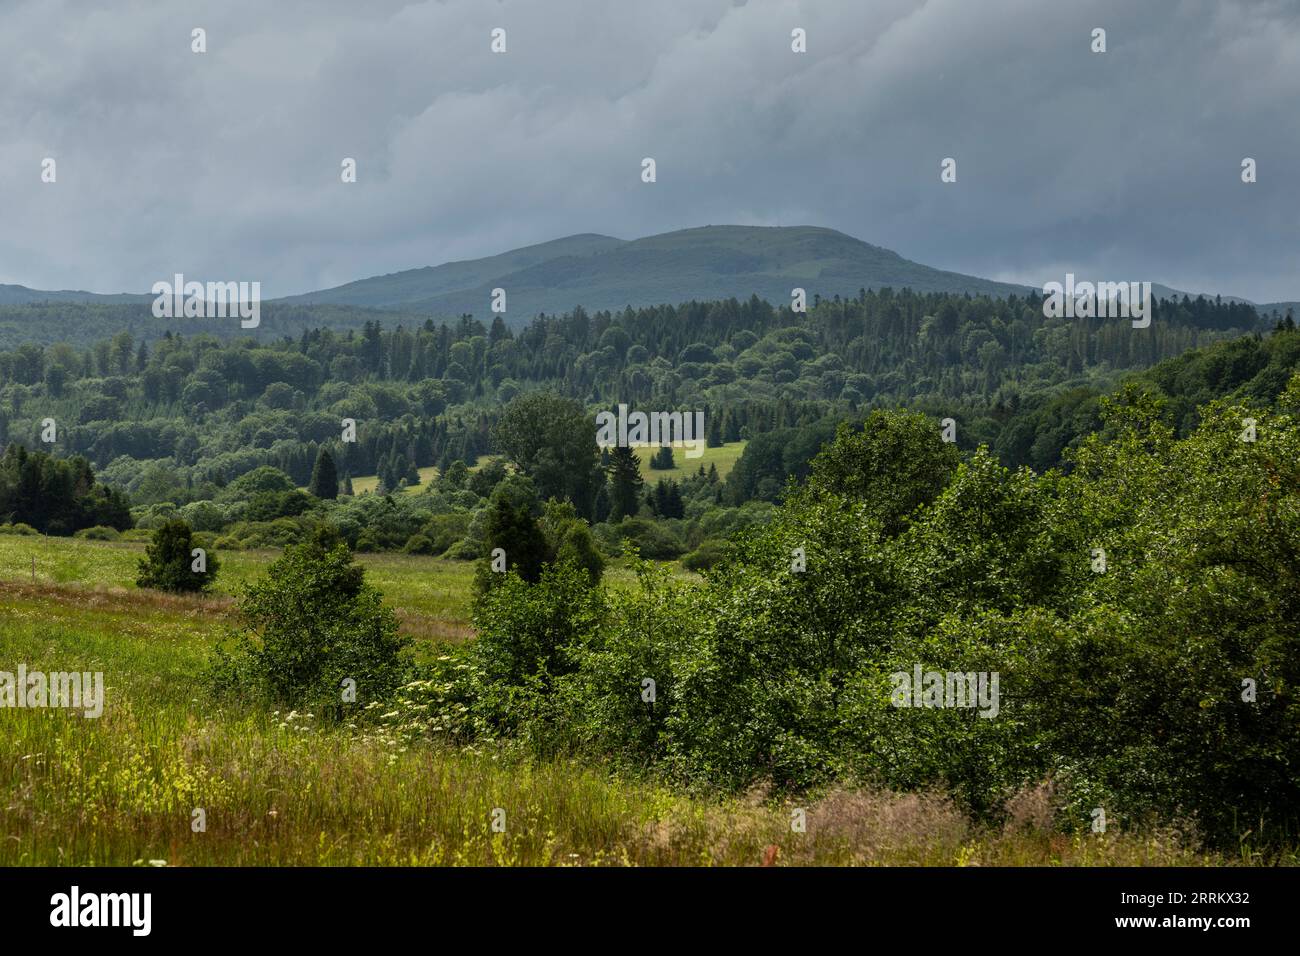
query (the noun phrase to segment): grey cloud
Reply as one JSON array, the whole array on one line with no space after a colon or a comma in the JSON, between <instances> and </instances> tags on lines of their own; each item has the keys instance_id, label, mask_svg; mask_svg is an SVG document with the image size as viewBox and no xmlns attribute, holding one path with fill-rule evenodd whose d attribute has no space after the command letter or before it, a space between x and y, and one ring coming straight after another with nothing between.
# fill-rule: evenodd
<instances>
[{"instance_id":1,"label":"grey cloud","mask_svg":"<svg viewBox=\"0 0 1300 956\"><path fill-rule=\"evenodd\" d=\"M1293 102L1300 80L1300 11L1291 3L963 0L832 2L694 0L501 2L125 2L108 7L22 0L6 5L0 37L0 282L138 292L171 273L260 280L267 295L291 294L379 273L481 255L581 231L632 237L705 223L828 225L936 267L1038 284L1065 271L1240 294L1261 301L1300 297L1293 226L1300 202L1291 181L1300 156ZM344 187L337 174L344 155L359 160L360 183ZM60 163L57 186L39 184L39 161L48 154ZM1259 160L1260 183L1241 185L1238 166L1245 155ZM507 28L510 53L488 53L488 32ZM958 159L958 184L939 183L939 160ZM193 26L208 30L209 54L189 53ZM808 29L808 55L789 52L792 27ZM1089 53L1089 31L1107 28L1109 52ZM659 183L640 183L640 159L658 160Z\"/></svg>"}]
</instances>

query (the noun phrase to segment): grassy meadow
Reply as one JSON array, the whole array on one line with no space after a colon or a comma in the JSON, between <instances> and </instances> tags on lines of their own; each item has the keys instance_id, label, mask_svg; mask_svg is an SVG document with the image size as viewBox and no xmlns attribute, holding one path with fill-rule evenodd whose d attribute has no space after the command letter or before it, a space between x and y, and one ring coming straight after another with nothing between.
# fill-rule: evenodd
<instances>
[{"instance_id":1,"label":"grassy meadow","mask_svg":"<svg viewBox=\"0 0 1300 956\"><path fill-rule=\"evenodd\" d=\"M696 473L702 465L706 473L711 465L716 466L719 478L725 480L742 454L747 442L739 441L717 447L704 447L699 458L687 458L685 454L686 449L674 448L674 468L663 470L652 469L649 465L650 459L659 446L651 445L639 449L637 453L641 460L641 473L644 480L651 484L662 478L679 481Z\"/></svg>"},{"instance_id":2,"label":"grassy meadow","mask_svg":"<svg viewBox=\"0 0 1300 956\"><path fill-rule=\"evenodd\" d=\"M496 752L401 744L374 730L319 727L311 715L216 707L201 686L204 661L228 624L233 592L274 558L274 552L226 552L217 595L183 598L136 589L132 583L141 544L0 535L0 669L103 671L107 701L98 720L65 709L0 709L0 865L758 865L767 864L1082 865L1196 864L1234 862L1184 849L1173 834L1062 836L1043 826L1040 794L1023 794L1006 829L979 829L940 796L841 790L805 800L807 832L792 832L790 804L749 797L712 799L566 762L520 763ZM422 653L436 652L439 642L470 637L467 610L471 565L421 557L361 555L371 581L383 590ZM506 811L505 833L491 831L494 807ZM192 829L195 809L205 813L206 831Z\"/></svg>"},{"instance_id":3,"label":"grassy meadow","mask_svg":"<svg viewBox=\"0 0 1300 956\"><path fill-rule=\"evenodd\" d=\"M725 480L740 457L747 442L739 441L717 447L706 447L699 458L685 458L685 449L674 449L675 468L666 470L652 469L649 465L650 458L658 448L657 444L640 448L637 453L641 460L641 475L648 482L653 483L663 478L679 481L696 473L701 464L707 472L711 464L716 466L719 478ZM418 495L438 474L438 468L431 466L418 469L421 481L419 485L412 485L401 489L401 493ZM353 492L358 495L375 492L378 486L378 475L352 478ZM498 456L482 456L470 470L475 471Z\"/></svg>"}]
</instances>

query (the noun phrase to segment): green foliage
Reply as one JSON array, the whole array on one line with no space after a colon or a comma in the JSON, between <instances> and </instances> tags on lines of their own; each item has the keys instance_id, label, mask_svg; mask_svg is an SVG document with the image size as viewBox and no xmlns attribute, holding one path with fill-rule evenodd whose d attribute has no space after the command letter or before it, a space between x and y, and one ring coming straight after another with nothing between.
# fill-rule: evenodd
<instances>
[{"instance_id":1,"label":"green foliage","mask_svg":"<svg viewBox=\"0 0 1300 956\"><path fill-rule=\"evenodd\" d=\"M493 458L476 471L469 475L466 483L469 490L479 497L484 498L488 497L496 486L506 477L506 469L503 463Z\"/></svg>"},{"instance_id":2,"label":"green foliage","mask_svg":"<svg viewBox=\"0 0 1300 956\"><path fill-rule=\"evenodd\" d=\"M505 579L505 571L512 571L527 583L534 584L540 580L544 566L554 561L554 552L539 524L525 504L514 504L507 495L501 495L496 498L488 513L485 535L485 555L476 575L476 585L479 590L488 590ZM493 570L494 552L498 549L504 552L504 571Z\"/></svg>"},{"instance_id":3,"label":"green foliage","mask_svg":"<svg viewBox=\"0 0 1300 956\"><path fill-rule=\"evenodd\" d=\"M533 392L516 398L505 409L492 432L495 445L515 467L533 480L542 499L570 500L583 516L590 515L598 485L597 452L594 422L578 402L545 392Z\"/></svg>"},{"instance_id":4,"label":"green foliage","mask_svg":"<svg viewBox=\"0 0 1300 956\"><path fill-rule=\"evenodd\" d=\"M571 648L596 638L605 615L604 590L592 587L588 573L574 564L548 565L533 586L513 571L501 576L501 582L477 595L473 609L473 622L478 634L473 650L477 679L473 706L485 726L496 736L519 732L527 726L542 738L549 736L546 726L555 722L549 699L553 680L572 672L578 664Z\"/></svg>"},{"instance_id":5,"label":"green foliage","mask_svg":"<svg viewBox=\"0 0 1300 956\"><path fill-rule=\"evenodd\" d=\"M656 560L672 560L683 554L686 549L678 534L670 527L665 524L642 518L626 518L616 526L617 531L627 544L633 546L641 557Z\"/></svg>"},{"instance_id":6,"label":"green foliage","mask_svg":"<svg viewBox=\"0 0 1300 956\"><path fill-rule=\"evenodd\" d=\"M133 527L128 504L124 495L97 482L85 458L58 459L40 451L28 452L22 445L10 444L0 458L0 521L27 524L43 533L55 535L70 535L81 529L96 526L109 526L121 531Z\"/></svg>"},{"instance_id":7,"label":"green foliage","mask_svg":"<svg viewBox=\"0 0 1300 956\"><path fill-rule=\"evenodd\" d=\"M218 693L261 699L283 707L308 708L325 717L336 720L357 713L369 703L387 700L408 674L408 665L402 652L410 640L399 635L395 614L382 603L382 595L364 580L364 569L354 563L348 547L335 535L321 528L310 540L289 547L268 568L264 577L247 588L237 604L242 624L233 653L218 649L208 677ZM355 682L355 703L345 700L348 681Z\"/></svg>"},{"instance_id":8,"label":"green foliage","mask_svg":"<svg viewBox=\"0 0 1300 956\"><path fill-rule=\"evenodd\" d=\"M728 548L726 541L710 538L701 542L695 550L682 557L681 561L683 566L689 570L699 572L707 571L720 563L726 556Z\"/></svg>"},{"instance_id":9,"label":"green foliage","mask_svg":"<svg viewBox=\"0 0 1300 956\"><path fill-rule=\"evenodd\" d=\"M827 419L805 426L776 429L756 436L750 440L727 480L726 497L730 504L740 504L754 499L776 501L790 479L802 480L807 477L813 459L827 442L835 438L837 419Z\"/></svg>"},{"instance_id":10,"label":"green foliage","mask_svg":"<svg viewBox=\"0 0 1300 956\"><path fill-rule=\"evenodd\" d=\"M841 423L835 440L813 460L806 491L810 495L837 495L866 503L872 516L880 522L886 534L895 535L905 527L907 517L919 507L932 501L949 482L960 460L955 445L943 442L937 423L923 415L896 411L874 411L859 430Z\"/></svg>"},{"instance_id":11,"label":"green foliage","mask_svg":"<svg viewBox=\"0 0 1300 956\"><path fill-rule=\"evenodd\" d=\"M183 520L177 518L165 522L157 528L146 550L146 556L139 563L138 587L154 589L174 593L196 593L208 590L214 582L220 567L216 553L198 547L193 539L192 530Z\"/></svg>"},{"instance_id":12,"label":"green foliage","mask_svg":"<svg viewBox=\"0 0 1300 956\"><path fill-rule=\"evenodd\" d=\"M597 547L589 525L576 515L576 511L570 503L552 501L546 504L542 520L542 528L556 563L570 563L585 570L593 586L599 583L605 567L605 561Z\"/></svg>"},{"instance_id":13,"label":"green foliage","mask_svg":"<svg viewBox=\"0 0 1300 956\"><path fill-rule=\"evenodd\" d=\"M308 489L309 493L319 499L334 499L338 497L339 485L336 467L333 458L323 446L319 451L316 459Z\"/></svg>"},{"instance_id":14,"label":"green foliage","mask_svg":"<svg viewBox=\"0 0 1300 956\"><path fill-rule=\"evenodd\" d=\"M788 791L866 778L899 789L945 789L982 817L996 819L1008 795L1049 776L1061 784L1061 821L1082 828L1098 805L1119 828L1172 823L1227 846L1248 828L1275 840L1295 831L1300 792L1300 526L1300 421L1285 413L1219 403L1201 409L1199 429L1181 440L1166 423L1160 397L1135 386L1102 403L1106 430L1079 443L1069 475L1009 470L983 449L961 462L934 441L939 425L906 413L871 416L862 430L845 429L814 467L808 487L791 496L767 524L742 533L700 586L676 584L644 568L635 594L579 598L575 583L531 586L514 576L480 608L479 681L468 702L491 699L497 732L510 728L528 746L598 751L634 766L655 765L681 779L738 791L760 781ZM998 694L965 707L897 706L897 676L919 673L954 675L997 675ZM645 677L658 688L653 708L639 696ZM1299 378L1280 403L1300 398ZM500 716L518 705L515 724Z\"/></svg>"},{"instance_id":15,"label":"green foliage","mask_svg":"<svg viewBox=\"0 0 1300 956\"><path fill-rule=\"evenodd\" d=\"M220 496L221 501L250 500L260 494L281 494L295 490L295 486L291 479L284 472L269 466L261 466L242 475L223 489Z\"/></svg>"}]
</instances>

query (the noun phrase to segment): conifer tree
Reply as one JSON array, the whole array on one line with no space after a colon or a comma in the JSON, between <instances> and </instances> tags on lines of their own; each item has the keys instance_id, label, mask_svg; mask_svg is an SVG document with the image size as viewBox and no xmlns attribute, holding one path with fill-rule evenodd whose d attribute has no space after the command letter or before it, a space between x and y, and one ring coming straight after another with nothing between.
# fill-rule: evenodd
<instances>
[{"instance_id":1,"label":"conifer tree","mask_svg":"<svg viewBox=\"0 0 1300 956\"><path fill-rule=\"evenodd\" d=\"M322 447L319 451L315 461L308 489L309 493L320 499L332 500L337 498L339 485L336 466L334 460L326 448Z\"/></svg>"},{"instance_id":2,"label":"conifer tree","mask_svg":"<svg viewBox=\"0 0 1300 956\"><path fill-rule=\"evenodd\" d=\"M626 447L616 447L611 451L609 472L610 478L611 520L619 521L628 516L635 516L639 509L638 504L643 481L641 474L639 457Z\"/></svg>"}]
</instances>

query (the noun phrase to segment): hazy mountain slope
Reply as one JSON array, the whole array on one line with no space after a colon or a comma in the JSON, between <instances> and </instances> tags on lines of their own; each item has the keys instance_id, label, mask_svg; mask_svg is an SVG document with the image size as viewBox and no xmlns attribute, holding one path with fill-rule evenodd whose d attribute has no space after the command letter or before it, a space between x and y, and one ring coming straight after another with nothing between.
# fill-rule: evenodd
<instances>
[{"instance_id":1,"label":"hazy mountain slope","mask_svg":"<svg viewBox=\"0 0 1300 956\"><path fill-rule=\"evenodd\" d=\"M816 227L767 227L711 226L662 234L620 244L590 255L558 257L494 276L473 287L433 294L406 304L433 315L484 314L493 287L507 290L509 316L514 322L525 321L539 312L563 312L577 305L594 310L735 297L745 299L755 294L776 303L789 301L793 286L804 287L808 294L854 296L860 288L907 287L920 291L968 292L1005 296L1024 287L933 269L838 232Z\"/></svg>"},{"instance_id":2,"label":"hazy mountain slope","mask_svg":"<svg viewBox=\"0 0 1300 956\"><path fill-rule=\"evenodd\" d=\"M595 234L581 234L521 248L487 258L458 261L362 279L338 287L275 300L287 304L332 304L387 308L404 307L416 301L480 287L498 277L533 267L540 263L565 258L579 259L620 246L624 240ZM482 312L484 306L480 303L475 311Z\"/></svg>"},{"instance_id":3,"label":"hazy mountain slope","mask_svg":"<svg viewBox=\"0 0 1300 956\"><path fill-rule=\"evenodd\" d=\"M46 291L33 289L20 285L0 284L0 305L20 305L44 302L62 302L112 304L133 303L152 301L152 296L131 294L100 294L75 290Z\"/></svg>"},{"instance_id":4,"label":"hazy mountain slope","mask_svg":"<svg viewBox=\"0 0 1300 956\"><path fill-rule=\"evenodd\" d=\"M469 314L489 319L493 288L506 289L508 323L519 328L540 312L556 314L581 306L589 311L758 296L775 304L789 303L792 288L804 287L809 297L854 297L862 287L1008 296L1031 288L932 268L831 229L810 226L766 227L720 225L680 230L629 241L592 233L566 237L491 256L369 277L336 287L270 301L263 308L263 333L292 334L314 324L342 327L399 312L391 321L408 325ZM16 285L0 285L0 342L83 340L93 328L125 321L132 332L146 336L155 321L146 309L150 295L105 295L76 291L45 292ZM193 323L171 320L170 327L230 334L238 330L203 320ZM1155 296L1181 298L1184 293L1153 282Z\"/></svg>"}]
</instances>

